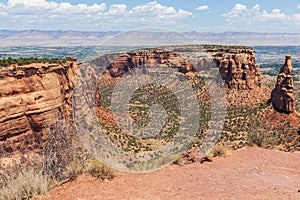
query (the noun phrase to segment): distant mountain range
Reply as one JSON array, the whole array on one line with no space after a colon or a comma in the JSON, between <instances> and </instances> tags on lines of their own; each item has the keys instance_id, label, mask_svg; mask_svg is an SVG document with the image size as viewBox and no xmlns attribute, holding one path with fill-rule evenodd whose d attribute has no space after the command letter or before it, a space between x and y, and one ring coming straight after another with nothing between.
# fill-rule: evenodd
<instances>
[{"instance_id":1,"label":"distant mountain range","mask_svg":"<svg viewBox=\"0 0 300 200\"><path fill-rule=\"evenodd\" d=\"M67 31L48 31L30 30L24 31L0 30L0 47L17 46L98 46L102 45L107 46L154 46L184 44L208 44L231 45L263 46L300 46L300 33L266 33L244 32L225 32L221 33L203 32L184 32L180 33L176 32L149 32L143 31L121 32L111 32Z\"/></svg>"}]
</instances>

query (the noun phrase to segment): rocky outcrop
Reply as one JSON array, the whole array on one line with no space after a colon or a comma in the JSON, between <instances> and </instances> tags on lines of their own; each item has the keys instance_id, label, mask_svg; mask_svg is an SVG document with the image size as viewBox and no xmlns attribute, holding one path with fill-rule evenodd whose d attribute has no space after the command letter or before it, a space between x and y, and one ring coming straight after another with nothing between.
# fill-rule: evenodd
<instances>
[{"instance_id":1,"label":"rocky outcrop","mask_svg":"<svg viewBox=\"0 0 300 200\"><path fill-rule=\"evenodd\" d=\"M287 55L285 60L285 64L281 67L280 71L277 77L277 81L274 90L273 90L271 95L271 99L274 109L275 109L280 112L290 113L294 112L294 101L295 99L293 89L294 89L293 84L292 72L293 68L292 67L291 56Z\"/></svg>"},{"instance_id":2,"label":"rocky outcrop","mask_svg":"<svg viewBox=\"0 0 300 200\"><path fill-rule=\"evenodd\" d=\"M199 72L202 76L206 76L205 71L218 69L224 84L229 106L251 105L255 105L268 100L270 97L270 89L262 84L262 76L259 72L255 57L255 52L252 48L243 46L231 46L209 45L181 45L179 46L168 46L158 49L137 50L123 54L109 54L96 59L92 63L96 65L98 69L106 69L106 73L107 77L106 82L110 82L116 77L120 77L125 73L130 71L137 66L142 65L149 67L166 65L175 68L180 72L182 72L188 77L192 77ZM102 70L99 74L103 74Z\"/></svg>"},{"instance_id":3,"label":"rocky outcrop","mask_svg":"<svg viewBox=\"0 0 300 200\"><path fill-rule=\"evenodd\" d=\"M135 51L124 54L117 56L107 68L107 69L112 77L120 77L125 73L136 67L141 66L152 67L166 65L175 68L180 72L184 73L184 74L188 72L195 71L194 67L182 57L171 51L164 50L160 49L156 49L154 50L145 50Z\"/></svg>"},{"instance_id":4,"label":"rocky outcrop","mask_svg":"<svg viewBox=\"0 0 300 200\"><path fill-rule=\"evenodd\" d=\"M258 66L255 59L255 52L252 48L234 49L227 49L221 48L223 49L213 49L208 52L214 57L214 61L219 70L221 76L228 88L233 88L246 90L250 90L261 86L262 76L258 70Z\"/></svg>"},{"instance_id":5,"label":"rocky outcrop","mask_svg":"<svg viewBox=\"0 0 300 200\"><path fill-rule=\"evenodd\" d=\"M192 72L200 71L212 68L218 68L221 76L225 84L228 88L233 88L245 90L251 90L255 88L259 88L261 86L262 78L255 60L255 52L252 48L240 46L224 46L210 45L199 48L199 46L192 46L174 47L170 46L163 49L139 50L117 55L114 58L110 58L111 62L110 64L100 59L102 65L104 63L107 65L100 68L106 68L112 77L120 77L125 73L138 66L154 67L158 65L160 66L164 65L172 67L185 74ZM189 57L196 52L196 62ZM207 55L211 55L208 58ZM98 65L100 63L94 63Z\"/></svg>"},{"instance_id":6,"label":"rocky outcrop","mask_svg":"<svg viewBox=\"0 0 300 200\"><path fill-rule=\"evenodd\" d=\"M0 73L0 144L7 151L11 151L37 148L35 147L37 140L43 139L43 135L47 132L49 125L56 119L62 117L71 121L72 105L71 99L75 76L77 72L77 61L69 61L65 64L33 64L22 66L13 66L6 68L1 68Z\"/></svg>"}]
</instances>

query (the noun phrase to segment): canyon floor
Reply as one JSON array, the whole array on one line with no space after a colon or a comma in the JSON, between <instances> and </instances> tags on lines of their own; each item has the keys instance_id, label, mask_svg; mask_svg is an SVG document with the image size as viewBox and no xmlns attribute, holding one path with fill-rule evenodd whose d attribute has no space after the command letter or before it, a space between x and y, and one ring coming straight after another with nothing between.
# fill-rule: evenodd
<instances>
[{"instance_id":1,"label":"canyon floor","mask_svg":"<svg viewBox=\"0 0 300 200\"><path fill-rule=\"evenodd\" d=\"M231 151L231 155L226 158L220 157L214 158L213 162L205 162L201 164L198 162L185 166L171 165L161 170L145 174L134 174L118 172L116 177L111 181L100 181L86 175L82 175L72 182L67 183L53 189L46 195L39 198L45 200L59 199L66 200L99 200L106 199L141 200L156 199L156 200L202 199L292 199L290 200L300 199L300 152L289 153L253 147L247 147L239 150Z\"/></svg>"}]
</instances>

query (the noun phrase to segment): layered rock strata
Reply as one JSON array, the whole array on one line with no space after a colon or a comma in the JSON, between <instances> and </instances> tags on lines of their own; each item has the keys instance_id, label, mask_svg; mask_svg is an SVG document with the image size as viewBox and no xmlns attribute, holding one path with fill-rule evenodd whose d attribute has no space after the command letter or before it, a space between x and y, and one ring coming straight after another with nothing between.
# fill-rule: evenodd
<instances>
[{"instance_id":1,"label":"layered rock strata","mask_svg":"<svg viewBox=\"0 0 300 200\"><path fill-rule=\"evenodd\" d=\"M77 61L69 61L65 64L33 64L22 66L13 66L0 69L0 143L2 148L5 148L5 151L12 151L35 148L36 142L42 138L43 134L47 132L49 125L56 119L62 117L67 120L71 120L72 106L72 93L74 84L74 80L77 72Z\"/></svg>"},{"instance_id":2,"label":"layered rock strata","mask_svg":"<svg viewBox=\"0 0 300 200\"><path fill-rule=\"evenodd\" d=\"M214 62L219 69L220 74L225 83L228 88L233 88L237 89L250 90L261 86L262 76L259 71L256 63L255 56L255 50L248 48L243 49L239 49L229 50L223 52L217 49L215 54L213 54Z\"/></svg>"},{"instance_id":3,"label":"layered rock strata","mask_svg":"<svg viewBox=\"0 0 300 200\"><path fill-rule=\"evenodd\" d=\"M112 77L120 77L125 73L136 67L140 66L155 67L164 65L169 66L175 68L180 72L184 73L184 74L188 72L195 71L195 68L188 62L183 58L179 56L174 52L160 49L153 50L144 50L132 52L120 55L113 60L111 64L107 68L107 69Z\"/></svg>"}]
</instances>

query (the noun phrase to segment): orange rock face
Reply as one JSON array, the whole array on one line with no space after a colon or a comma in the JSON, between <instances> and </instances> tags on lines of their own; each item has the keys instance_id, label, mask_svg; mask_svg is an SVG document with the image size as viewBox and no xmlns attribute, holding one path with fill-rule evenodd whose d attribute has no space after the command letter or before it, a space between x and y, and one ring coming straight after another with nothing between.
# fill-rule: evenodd
<instances>
[{"instance_id":1,"label":"orange rock face","mask_svg":"<svg viewBox=\"0 0 300 200\"><path fill-rule=\"evenodd\" d=\"M292 67L291 56L287 55L286 58L285 63L282 67L277 77L277 82L275 87L271 95L271 99L274 109L275 109L280 112L290 113L294 112L294 101L295 99L293 91L294 87L293 88Z\"/></svg>"},{"instance_id":2,"label":"orange rock face","mask_svg":"<svg viewBox=\"0 0 300 200\"><path fill-rule=\"evenodd\" d=\"M131 52L118 56L107 68L109 72L112 77L117 77L121 76L125 73L136 67L141 66L146 66L151 67L160 66L164 65L172 67L177 68L179 72L186 73L195 70L193 66L183 58L179 56L175 53L171 51L157 49L154 50Z\"/></svg>"},{"instance_id":3,"label":"orange rock face","mask_svg":"<svg viewBox=\"0 0 300 200\"><path fill-rule=\"evenodd\" d=\"M253 89L256 87L260 87L261 85L262 76L258 70L258 67L255 60L255 54L254 50L250 49L237 49L237 50L223 54L214 58L215 63L219 69L221 76L225 83L229 88L233 88L246 90Z\"/></svg>"},{"instance_id":4,"label":"orange rock face","mask_svg":"<svg viewBox=\"0 0 300 200\"><path fill-rule=\"evenodd\" d=\"M16 68L4 68L0 70L0 144L4 147L6 151L11 151L35 148L37 140L42 139L50 124L56 119L62 117L68 120L71 120L72 105L71 98L74 81L77 69L77 65L76 60L63 65L57 64L32 64L24 66L16 66Z\"/></svg>"}]
</instances>

